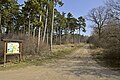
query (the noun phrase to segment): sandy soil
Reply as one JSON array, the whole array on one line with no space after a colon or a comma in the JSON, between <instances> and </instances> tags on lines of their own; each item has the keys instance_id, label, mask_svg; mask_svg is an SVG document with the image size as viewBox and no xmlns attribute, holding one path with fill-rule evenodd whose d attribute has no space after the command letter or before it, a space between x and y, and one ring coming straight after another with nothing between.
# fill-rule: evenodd
<instances>
[{"instance_id":1,"label":"sandy soil","mask_svg":"<svg viewBox=\"0 0 120 80\"><path fill-rule=\"evenodd\" d=\"M85 45L85 46L81 48L73 53L72 53L65 58L53 61L53 62L45 64L41 66L30 66L22 69L14 70L4 71L0 71L0 80L120 80L120 74L119 72L110 70L106 68L102 67L99 65L93 60L92 60L90 49L87 47L90 45Z\"/></svg>"}]
</instances>

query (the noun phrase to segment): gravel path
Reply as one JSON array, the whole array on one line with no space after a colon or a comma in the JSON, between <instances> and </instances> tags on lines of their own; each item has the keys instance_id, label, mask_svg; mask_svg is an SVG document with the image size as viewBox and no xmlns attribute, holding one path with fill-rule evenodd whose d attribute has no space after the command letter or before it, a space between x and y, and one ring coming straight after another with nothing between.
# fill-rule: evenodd
<instances>
[{"instance_id":1,"label":"gravel path","mask_svg":"<svg viewBox=\"0 0 120 80\"><path fill-rule=\"evenodd\" d=\"M120 80L120 74L119 72L110 70L106 68L102 67L99 65L93 60L92 59L91 53L89 47L89 45L85 45L85 46L67 56L65 57L67 58L60 59L56 61L54 61L50 63L45 64L41 66L30 66L23 69L14 70L4 71L0 71L0 80Z\"/></svg>"}]
</instances>

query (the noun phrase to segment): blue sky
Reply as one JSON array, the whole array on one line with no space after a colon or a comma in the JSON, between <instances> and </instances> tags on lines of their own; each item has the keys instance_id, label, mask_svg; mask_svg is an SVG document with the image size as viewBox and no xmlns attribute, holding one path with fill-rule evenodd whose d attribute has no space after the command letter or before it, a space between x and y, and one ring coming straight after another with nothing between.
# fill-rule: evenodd
<instances>
[{"instance_id":1,"label":"blue sky","mask_svg":"<svg viewBox=\"0 0 120 80\"><path fill-rule=\"evenodd\" d=\"M82 16L86 16L90 9L91 10L93 8L103 5L106 0L62 0L64 4L62 7L57 7L57 9L61 12L65 12L66 13L70 12L74 15L73 16L77 18L77 17ZM81 33L85 35L90 35L92 31L92 29L88 26L92 24L91 23L90 21L87 21L87 25L86 28L87 32L85 33ZM24 0L19 0L17 1L21 4L24 3Z\"/></svg>"}]
</instances>

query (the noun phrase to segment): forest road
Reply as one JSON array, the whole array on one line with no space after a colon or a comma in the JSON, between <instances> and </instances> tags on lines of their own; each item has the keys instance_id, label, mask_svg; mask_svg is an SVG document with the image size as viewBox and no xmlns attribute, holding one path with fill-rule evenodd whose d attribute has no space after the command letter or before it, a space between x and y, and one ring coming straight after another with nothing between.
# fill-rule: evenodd
<instances>
[{"instance_id":1,"label":"forest road","mask_svg":"<svg viewBox=\"0 0 120 80\"><path fill-rule=\"evenodd\" d=\"M68 55L64 58L55 60L50 63L47 63L40 66L30 66L16 70L10 70L4 71L0 71L0 80L120 80L120 73L116 71L113 71L107 68L100 66L97 62L93 60L91 54L92 54L89 48L89 46L88 44L86 45L72 53Z\"/></svg>"}]
</instances>

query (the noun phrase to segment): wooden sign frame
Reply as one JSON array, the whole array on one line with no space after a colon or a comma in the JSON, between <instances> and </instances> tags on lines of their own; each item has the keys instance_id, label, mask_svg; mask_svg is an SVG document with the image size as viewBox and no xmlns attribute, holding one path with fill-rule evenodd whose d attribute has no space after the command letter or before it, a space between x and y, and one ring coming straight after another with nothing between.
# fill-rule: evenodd
<instances>
[{"instance_id":1,"label":"wooden sign frame","mask_svg":"<svg viewBox=\"0 0 120 80\"><path fill-rule=\"evenodd\" d=\"M3 39L4 45L4 67L7 59L7 57L5 56L10 55L19 55L19 63L21 61L22 57L22 48L23 40L15 40L7 39ZM8 42L9 43L19 43L19 54L18 52L16 53L12 53L8 54L7 51Z\"/></svg>"}]
</instances>

